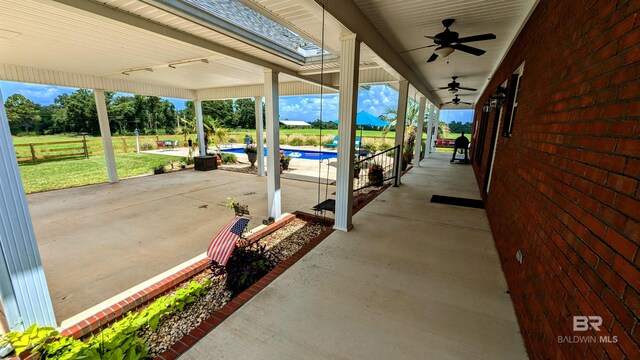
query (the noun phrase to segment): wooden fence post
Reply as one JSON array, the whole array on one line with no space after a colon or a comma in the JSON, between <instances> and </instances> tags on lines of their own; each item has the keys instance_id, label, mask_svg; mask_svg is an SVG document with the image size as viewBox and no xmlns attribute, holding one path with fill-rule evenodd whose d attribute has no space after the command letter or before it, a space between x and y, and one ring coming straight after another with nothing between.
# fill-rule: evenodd
<instances>
[{"instance_id":1,"label":"wooden fence post","mask_svg":"<svg viewBox=\"0 0 640 360\"><path fill-rule=\"evenodd\" d=\"M123 144L123 152L126 153L127 151L127 145L126 140L123 136L122 138Z\"/></svg>"},{"instance_id":2,"label":"wooden fence post","mask_svg":"<svg viewBox=\"0 0 640 360\"><path fill-rule=\"evenodd\" d=\"M34 145L33 143L29 143L30 148L31 152L32 162L34 162L35 163L37 159L36 156Z\"/></svg>"},{"instance_id":3,"label":"wooden fence post","mask_svg":"<svg viewBox=\"0 0 640 360\"><path fill-rule=\"evenodd\" d=\"M88 147L87 148L86 137L85 139L83 135L83 141L82 139L83 144L83 148L85 157L87 159L89 158Z\"/></svg>"}]
</instances>

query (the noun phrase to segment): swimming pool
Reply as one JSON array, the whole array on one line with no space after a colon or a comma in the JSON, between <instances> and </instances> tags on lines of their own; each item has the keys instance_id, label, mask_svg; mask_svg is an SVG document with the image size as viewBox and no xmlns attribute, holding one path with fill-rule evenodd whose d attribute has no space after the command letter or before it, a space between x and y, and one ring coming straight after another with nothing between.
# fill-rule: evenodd
<instances>
[{"instance_id":1,"label":"swimming pool","mask_svg":"<svg viewBox=\"0 0 640 360\"><path fill-rule=\"evenodd\" d=\"M303 159L310 160L314 160L337 159L337 152L331 152L319 151L296 149L289 149L281 148L281 150L284 150L284 155L293 158ZM244 153L244 148L231 148L227 149L221 149L222 152L235 153ZM264 152L265 157L267 152L267 151L265 147Z\"/></svg>"}]
</instances>

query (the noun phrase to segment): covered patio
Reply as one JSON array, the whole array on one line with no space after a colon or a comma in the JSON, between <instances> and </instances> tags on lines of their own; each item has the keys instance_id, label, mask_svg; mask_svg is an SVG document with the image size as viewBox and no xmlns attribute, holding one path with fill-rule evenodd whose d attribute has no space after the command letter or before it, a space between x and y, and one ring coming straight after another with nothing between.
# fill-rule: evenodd
<instances>
[{"instance_id":1,"label":"covered patio","mask_svg":"<svg viewBox=\"0 0 640 360\"><path fill-rule=\"evenodd\" d=\"M267 216L264 205L267 199L265 178L225 171L202 172L182 171L158 176L148 176L122 180L116 184L100 184L33 194L27 197L30 210L57 321L63 323L70 318L203 253L213 236L227 223L234 211L226 208L227 196L249 206L253 218L248 228L258 227ZM316 204L317 184L283 179L282 184L284 190L282 204L283 212L308 211Z\"/></svg>"},{"instance_id":2,"label":"covered patio","mask_svg":"<svg viewBox=\"0 0 640 360\"><path fill-rule=\"evenodd\" d=\"M284 359L386 359L395 358L418 359L527 359L526 353L485 210L430 203L429 199L435 194L480 199L480 194L471 168L462 165L450 166L448 154L436 154L403 176L403 187L390 188L354 216L354 230L347 233L336 231L179 358L184 359L218 358L222 359L255 358Z\"/></svg>"},{"instance_id":3,"label":"covered patio","mask_svg":"<svg viewBox=\"0 0 640 360\"><path fill-rule=\"evenodd\" d=\"M638 1L522 0L500 1L276 0L6 0L0 3L0 79L92 89L96 103L110 184L99 185L108 192L119 187L104 92L123 92L194 100L199 139L203 138L203 100L254 98L258 149L264 147L262 133L266 130L267 159L258 156L259 176L249 179L263 203L251 210L273 220L292 207L291 196L307 190L305 185L291 193L279 172L279 96L339 93L334 233L278 278L270 274L246 305L232 301L222 308L230 317L207 335L199 328L201 340L184 337L192 347L185 358L328 358L547 359L634 359L640 351L640 100L638 75L640 59ZM32 219L20 179L4 109L0 105L0 231L2 304L11 329L23 330L31 324L58 326ZM394 155L404 156L406 120L410 99L417 103L416 140L426 132L425 160L420 159L421 142L413 148L413 168L402 180L400 161L393 162L394 185L354 216L355 138L359 88L382 83L398 90ZM178 205L174 220L200 221L206 212L192 195L213 196L202 205L219 205L214 189L243 194L242 184L219 183L202 174L171 175L165 198L149 196L148 205L164 211L173 199ZM475 109L470 151L472 164L468 169L430 151L437 132L440 109ZM487 211L429 203L432 194L481 199ZM105 213L118 206L109 195L96 198ZM117 219L124 235L136 232L132 219ZM143 193L157 186L144 180L132 180ZM173 244L171 235L161 241L169 249ZM114 241L105 238L100 246L107 248ZM42 210L45 228L50 214ZM584 336L588 341L563 341ZM182 354L189 346L179 340ZM474 48L463 44L483 41Z\"/></svg>"}]
</instances>

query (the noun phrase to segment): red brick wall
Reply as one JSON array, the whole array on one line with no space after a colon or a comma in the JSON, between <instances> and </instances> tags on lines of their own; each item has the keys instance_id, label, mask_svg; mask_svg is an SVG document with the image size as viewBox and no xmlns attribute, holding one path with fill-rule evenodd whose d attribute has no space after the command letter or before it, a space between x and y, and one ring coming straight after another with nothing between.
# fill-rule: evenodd
<instances>
[{"instance_id":1,"label":"red brick wall","mask_svg":"<svg viewBox=\"0 0 640 360\"><path fill-rule=\"evenodd\" d=\"M518 97L519 105L511 139L499 136L490 191L486 200L487 210L529 355L534 359L640 359L640 186L640 14L640 0L541 0L539 4L480 99L481 105L496 87L505 80L525 61L525 66ZM573 332L571 317L575 315L599 315L604 321L601 331ZM558 336L617 336L618 343L558 343ZM492 112L485 140L482 164L473 166L482 189L488 159L493 118ZM515 261L518 249L525 255L523 265ZM476 122L480 117L480 105L476 109Z\"/></svg>"}]
</instances>

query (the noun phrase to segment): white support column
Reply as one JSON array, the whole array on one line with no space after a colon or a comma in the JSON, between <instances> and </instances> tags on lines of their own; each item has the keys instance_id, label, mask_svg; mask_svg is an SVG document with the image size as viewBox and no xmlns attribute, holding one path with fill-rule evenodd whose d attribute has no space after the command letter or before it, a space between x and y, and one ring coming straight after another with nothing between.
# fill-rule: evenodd
<instances>
[{"instance_id":1,"label":"white support column","mask_svg":"<svg viewBox=\"0 0 640 360\"><path fill-rule=\"evenodd\" d=\"M279 131L279 102L278 73L270 69L265 69L265 80L264 84L265 88L265 100L267 151L267 176L268 198L268 216L276 220L281 214L281 195L280 172Z\"/></svg>"},{"instance_id":2,"label":"white support column","mask_svg":"<svg viewBox=\"0 0 640 360\"><path fill-rule=\"evenodd\" d=\"M207 150L205 141L204 130L203 120L202 105L202 100L195 100L194 104L197 124L197 135L199 146L199 152L200 156L207 156Z\"/></svg>"},{"instance_id":3,"label":"white support column","mask_svg":"<svg viewBox=\"0 0 640 360\"><path fill-rule=\"evenodd\" d=\"M402 165L402 156L404 139L408 93L409 83L405 80L399 81L399 92L396 123L395 142L395 146L399 146L398 150L399 154L395 158L399 160L394 162L394 171L395 179L394 186L397 187L402 183L400 178L402 170L401 163Z\"/></svg>"},{"instance_id":4,"label":"white support column","mask_svg":"<svg viewBox=\"0 0 640 360\"><path fill-rule=\"evenodd\" d=\"M352 228L353 202L353 185L355 150L356 124L360 43L354 34L341 37L341 47L339 89L338 136L338 150L336 188L336 198L334 230L348 231Z\"/></svg>"},{"instance_id":5,"label":"white support column","mask_svg":"<svg viewBox=\"0 0 640 360\"><path fill-rule=\"evenodd\" d=\"M254 97L255 104L256 138L257 152L257 156L258 176L265 176L264 163L264 133L262 107L262 97Z\"/></svg>"},{"instance_id":6,"label":"white support column","mask_svg":"<svg viewBox=\"0 0 640 360\"><path fill-rule=\"evenodd\" d=\"M440 110L439 108L435 108L433 117L432 121L433 123L433 127L431 127L435 130L433 131L432 140L431 144L432 152L435 152L435 141L436 141L438 137L439 121Z\"/></svg>"},{"instance_id":7,"label":"white support column","mask_svg":"<svg viewBox=\"0 0 640 360\"><path fill-rule=\"evenodd\" d=\"M8 119L4 107L4 100L0 91L0 276L0 295L6 318L11 330L24 330L32 324L36 323L40 326L57 326L45 276L33 229L31 218L28 207L9 127Z\"/></svg>"},{"instance_id":8,"label":"white support column","mask_svg":"<svg viewBox=\"0 0 640 360\"><path fill-rule=\"evenodd\" d=\"M414 149L414 155L413 162L415 167L419 167L420 161L421 150L423 142L422 138L423 134L425 111L426 101L426 97L422 96L421 95L419 103L419 110L417 122L416 139ZM425 152L428 151L428 148L425 148ZM428 127L428 121L427 124Z\"/></svg>"},{"instance_id":9,"label":"white support column","mask_svg":"<svg viewBox=\"0 0 640 360\"><path fill-rule=\"evenodd\" d=\"M94 90L94 95L96 103L97 112L103 146L107 169L108 177L108 181L111 183L119 182L112 140L111 136L110 127L104 90Z\"/></svg>"},{"instance_id":10,"label":"white support column","mask_svg":"<svg viewBox=\"0 0 640 360\"><path fill-rule=\"evenodd\" d=\"M435 131L437 135L437 129L438 128L434 129L435 124L434 119L435 104L431 104L430 106L427 124L428 126L427 139L427 143L425 149L425 158L429 158L433 150L433 145L434 133Z\"/></svg>"}]
</instances>

